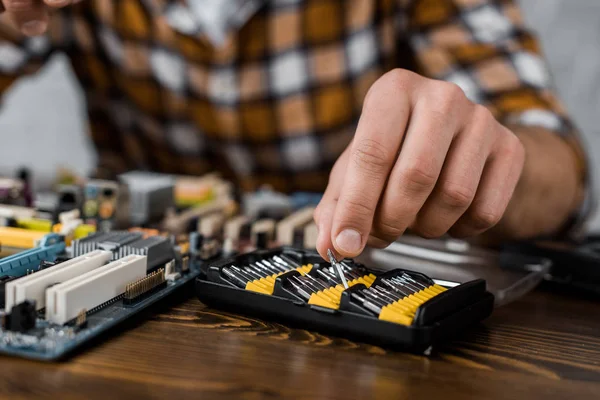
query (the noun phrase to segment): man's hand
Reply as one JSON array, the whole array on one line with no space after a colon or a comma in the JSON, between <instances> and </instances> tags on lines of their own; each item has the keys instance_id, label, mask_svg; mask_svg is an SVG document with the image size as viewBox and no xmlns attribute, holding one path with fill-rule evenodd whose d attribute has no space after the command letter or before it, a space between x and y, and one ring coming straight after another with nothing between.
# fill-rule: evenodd
<instances>
[{"instance_id":1,"label":"man's hand","mask_svg":"<svg viewBox=\"0 0 600 400\"><path fill-rule=\"evenodd\" d=\"M58 8L77 3L82 0L0 0L0 11L3 5L5 10L23 34L30 36L42 35L46 30L48 26L48 19L49 13L52 8Z\"/></svg>"},{"instance_id":2,"label":"man's hand","mask_svg":"<svg viewBox=\"0 0 600 400\"><path fill-rule=\"evenodd\" d=\"M340 256L353 257L361 253L366 245L379 248L385 247L402 235L407 228L426 238L440 237L449 231L453 236L464 237L482 233L500 221L512 196L524 166L525 152L522 144L515 134L495 120L489 110L468 100L461 89L452 83L427 79L411 72L397 69L384 75L371 87L365 99L362 113L353 141L339 158L332 170L325 194L315 213L315 220L319 228L318 251L324 257L328 248L333 248Z\"/></svg>"}]
</instances>

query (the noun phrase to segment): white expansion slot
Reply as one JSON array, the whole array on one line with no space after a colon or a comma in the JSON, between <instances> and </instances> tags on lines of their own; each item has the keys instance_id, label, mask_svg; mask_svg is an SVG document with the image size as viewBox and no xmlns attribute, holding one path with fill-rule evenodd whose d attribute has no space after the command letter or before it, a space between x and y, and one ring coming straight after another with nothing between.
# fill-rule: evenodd
<instances>
[{"instance_id":1,"label":"white expansion slot","mask_svg":"<svg viewBox=\"0 0 600 400\"><path fill-rule=\"evenodd\" d=\"M145 277L147 273L147 256L130 255L60 284L53 286L46 291L46 319L51 322L62 325L77 317L80 312L89 311L125 293L126 285Z\"/></svg>"},{"instance_id":2,"label":"white expansion slot","mask_svg":"<svg viewBox=\"0 0 600 400\"><path fill-rule=\"evenodd\" d=\"M113 252L97 250L66 261L49 268L7 283L6 285L5 308L8 312L14 306L27 300L36 302L36 308L39 310L45 307L45 293L47 288L53 285L64 282L100 267L110 261Z\"/></svg>"}]
</instances>

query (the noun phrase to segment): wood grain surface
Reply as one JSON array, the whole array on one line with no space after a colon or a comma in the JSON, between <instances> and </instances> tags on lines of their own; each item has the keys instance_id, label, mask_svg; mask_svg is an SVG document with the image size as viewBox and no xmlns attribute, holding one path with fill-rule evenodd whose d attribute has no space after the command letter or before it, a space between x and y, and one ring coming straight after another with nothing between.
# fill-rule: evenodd
<instances>
[{"instance_id":1,"label":"wood grain surface","mask_svg":"<svg viewBox=\"0 0 600 400\"><path fill-rule=\"evenodd\" d=\"M437 399L595 399L600 397L600 302L539 290L518 301L499 309L486 321L430 357L385 351L381 348L285 327L281 325L209 309L192 296L183 300L175 299L145 318L62 363L49 364L0 356L0 398L113 399L153 398L260 399Z\"/></svg>"}]
</instances>

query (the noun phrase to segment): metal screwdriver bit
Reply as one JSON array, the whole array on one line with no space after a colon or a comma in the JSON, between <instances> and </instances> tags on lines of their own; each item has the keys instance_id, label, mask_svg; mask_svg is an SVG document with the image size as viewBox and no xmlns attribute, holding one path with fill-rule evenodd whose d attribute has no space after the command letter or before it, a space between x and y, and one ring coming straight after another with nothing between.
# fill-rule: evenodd
<instances>
[{"instance_id":1,"label":"metal screwdriver bit","mask_svg":"<svg viewBox=\"0 0 600 400\"><path fill-rule=\"evenodd\" d=\"M252 274L261 278L263 278L270 275L269 273L260 268L250 265L246 266L244 266L244 270L251 274Z\"/></svg>"},{"instance_id":2,"label":"metal screwdriver bit","mask_svg":"<svg viewBox=\"0 0 600 400\"><path fill-rule=\"evenodd\" d=\"M330 276L327 270L317 270L317 273L327 281L331 283L333 283L333 285L337 285L338 284L337 280Z\"/></svg>"},{"instance_id":3,"label":"metal screwdriver bit","mask_svg":"<svg viewBox=\"0 0 600 400\"><path fill-rule=\"evenodd\" d=\"M381 307L379 307L368 300L364 297L363 297L356 293L352 293L352 297L362 304L363 306L364 307L373 312L376 314L380 314L381 312Z\"/></svg>"},{"instance_id":4,"label":"metal screwdriver bit","mask_svg":"<svg viewBox=\"0 0 600 400\"><path fill-rule=\"evenodd\" d=\"M254 281L252 280L258 279L251 274L247 272L249 271L244 271L243 269L239 268L236 266L232 265L231 268L232 269L239 274L245 278L249 281Z\"/></svg>"},{"instance_id":5,"label":"metal screwdriver bit","mask_svg":"<svg viewBox=\"0 0 600 400\"><path fill-rule=\"evenodd\" d=\"M227 277L231 279L236 286L243 288L245 288L248 281L242 278L241 278L227 268L223 268L222 271Z\"/></svg>"},{"instance_id":6,"label":"metal screwdriver bit","mask_svg":"<svg viewBox=\"0 0 600 400\"><path fill-rule=\"evenodd\" d=\"M264 265L257 263L251 263L250 266L255 269L261 271L267 275L265 276L271 276L275 274L280 271L275 271L271 268L265 267Z\"/></svg>"},{"instance_id":7,"label":"metal screwdriver bit","mask_svg":"<svg viewBox=\"0 0 600 400\"><path fill-rule=\"evenodd\" d=\"M305 277L297 277L297 281L301 282L301 283L304 287L308 289L312 292L316 292L320 290L321 289L311 283L306 279L303 278Z\"/></svg>"},{"instance_id":8,"label":"metal screwdriver bit","mask_svg":"<svg viewBox=\"0 0 600 400\"><path fill-rule=\"evenodd\" d=\"M408 296L410 293L403 290L396 285L394 284L390 281L386 279L383 279L380 281L402 296L402 298Z\"/></svg>"},{"instance_id":9,"label":"metal screwdriver bit","mask_svg":"<svg viewBox=\"0 0 600 400\"><path fill-rule=\"evenodd\" d=\"M348 284L341 267L335 258L331 249L328 249L327 254L331 265L335 267L340 278L345 289L349 288Z\"/></svg>"},{"instance_id":10,"label":"metal screwdriver bit","mask_svg":"<svg viewBox=\"0 0 600 400\"><path fill-rule=\"evenodd\" d=\"M284 254L280 254L282 255L276 255L273 257L275 260L279 260L292 267L292 269L301 267L303 265L301 265L297 262Z\"/></svg>"},{"instance_id":11,"label":"metal screwdriver bit","mask_svg":"<svg viewBox=\"0 0 600 400\"><path fill-rule=\"evenodd\" d=\"M296 277L292 277L287 281L289 281L299 295L307 300L309 300L311 296L310 294L305 291L304 291L302 287L296 284L291 279Z\"/></svg>"},{"instance_id":12,"label":"metal screwdriver bit","mask_svg":"<svg viewBox=\"0 0 600 400\"><path fill-rule=\"evenodd\" d=\"M375 289L376 290L381 293L385 296L390 298L394 301L400 300L402 297L395 292L391 291L388 289L380 286L376 286Z\"/></svg>"},{"instance_id":13,"label":"metal screwdriver bit","mask_svg":"<svg viewBox=\"0 0 600 400\"><path fill-rule=\"evenodd\" d=\"M396 301L398 299L396 299L387 293L381 290L377 287L372 287L373 292L377 293L379 295L384 299L387 301L392 303Z\"/></svg>"},{"instance_id":14,"label":"metal screwdriver bit","mask_svg":"<svg viewBox=\"0 0 600 400\"><path fill-rule=\"evenodd\" d=\"M261 261L257 261L257 263L268 267L279 272L288 272L290 269L277 263L276 262L272 263L266 260L259 260Z\"/></svg>"},{"instance_id":15,"label":"metal screwdriver bit","mask_svg":"<svg viewBox=\"0 0 600 400\"><path fill-rule=\"evenodd\" d=\"M419 276L417 277L413 277L406 273L403 273L402 276L406 279L423 288L426 288L434 284L430 281L427 281L427 278ZM422 279L426 280L426 282L423 282Z\"/></svg>"},{"instance_id":16,"label":"metal screwdriver bit","mask_svg":"<svg viewBox=\"0 0 600 400\"><path fill-rule=\"evenodd\" d=\"M415 293L416 293L422 290L421 288L409 282L405 279L401 277L399 278L398 278L404 285L407 288Z\"/></svg>"},{"instance_id":17,"label":"metal screwdriver bit","mask_svg":"<svg viewBox=\"0 0 600 400\"><path fill-rule=\"evenodd\" d=\"M377 305L382 307L388 304L389 303L383 300L379 296L368 289L364 289L361 291L363 295Z\"/></svg>"},{"instance_id":18,"label":"metal screwdriver bit","mask_svg":"<svg viewBox=\"0 0 600 400\"><path fill-rule=\"evenodd\" d=\"M322 288L321 290L327 289L331 286L327 285L320 280L313 277L309 275L305 275L305 277L312 281L314 284Z\"/></svg>"},{"instance_id":19,"label":"metal screwdriver bit","mask_svg":"<svg viewBox=\"0 0 600 400\"><path fill-rule=\"evenodd\" d=\"M265 274L264 271L248 266L244 266L243 269L248 274L256 277L256 279L260 279L265 277L269 275L267 274Z\"/></svg>"}]
</instances>

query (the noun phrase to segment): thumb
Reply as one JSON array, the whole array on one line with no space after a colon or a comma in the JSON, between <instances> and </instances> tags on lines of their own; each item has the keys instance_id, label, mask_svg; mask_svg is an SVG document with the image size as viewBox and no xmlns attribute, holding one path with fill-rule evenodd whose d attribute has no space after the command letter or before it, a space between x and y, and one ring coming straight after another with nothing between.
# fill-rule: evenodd
<instances>
[{"instance_id":1,"label":"thumb","mask_svg":"<svg viewBox=\"0 0 600 400\"><path fill-rule=\"evenodd\" d=\"M331 233L335 211L344 178L348 155L347 149L338 159L331 171L327 188L321 200L314 213L314 218L318 229L317 250L323 259L328 260L327 252L330 248L338 259L340 255L335 251L335 247L331 240Z\"/></svg>"},{"instance_id":2,"label":"thumb","mask_svg":"<svg viewBox=\"0 0 600 400\"><path fill-rule=\"evenodd\" d=\"M335 249L331 241L331 226L337 201L332 198L328 198L324 196L320 203L315 213L315 220L318 230L318 235L316 247L318 252L324 260L328 260L327 253L328 249ZM340 255L336 255L336 257Z\"/></svg>"}]
</instances>

